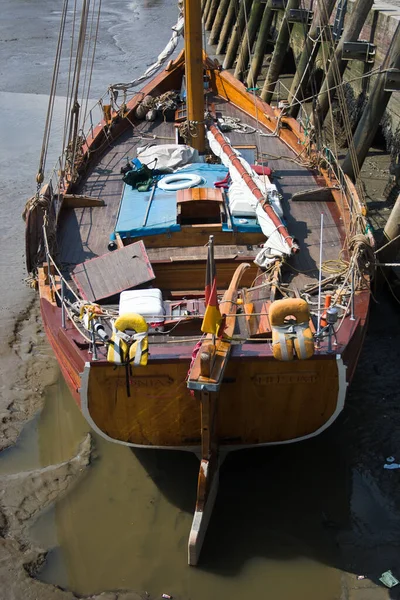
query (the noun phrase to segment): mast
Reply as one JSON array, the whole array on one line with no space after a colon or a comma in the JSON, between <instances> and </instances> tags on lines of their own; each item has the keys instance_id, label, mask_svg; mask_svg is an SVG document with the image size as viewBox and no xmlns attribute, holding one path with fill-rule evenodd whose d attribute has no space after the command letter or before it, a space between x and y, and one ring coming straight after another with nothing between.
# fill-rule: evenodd
<instances>
[{"instance_id":1,"label":"mast","mask_svg":"<svg viewBox=\"0 0 400 600\"><path fill-rule=\"evenodd\" d=\"M203 62L202 43L202 29L201 0L184 0L184 13L185 65L186 88L187 98L187 116L189 131L189 144L200 152L204 152L205 148L204 105Z\"/></svg>"}]
</instances>

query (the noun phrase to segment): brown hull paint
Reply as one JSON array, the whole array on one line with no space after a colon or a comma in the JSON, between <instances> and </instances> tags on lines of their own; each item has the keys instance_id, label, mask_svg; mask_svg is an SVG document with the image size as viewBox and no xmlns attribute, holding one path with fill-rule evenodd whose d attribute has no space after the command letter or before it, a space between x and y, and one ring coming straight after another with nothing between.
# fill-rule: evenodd
<instances>
[{"instance_id":1,"label":"brown hull paint","mask_svg":"<svg viewBox=\"0 0 400 600\"><path fill-rule=\"evenodd\" d=\"M64 331L61 327L61 309L51 304L48 300L41 298L40 302L40 306L43 324L47 337L52 347L65 380L76 402L80 407L80 400L81 374L83 370L85 362L88 358L87 354L77 348L74 341L74 337L73 326L67 321L68 325L68 329Z\"/></svg>"}]
</instances>

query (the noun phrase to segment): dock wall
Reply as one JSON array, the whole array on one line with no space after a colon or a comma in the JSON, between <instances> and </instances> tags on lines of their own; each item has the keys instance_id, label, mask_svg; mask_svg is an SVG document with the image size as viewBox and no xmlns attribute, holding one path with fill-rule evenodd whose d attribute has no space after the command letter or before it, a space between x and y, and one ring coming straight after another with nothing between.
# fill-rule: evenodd
<instances>
[{"instance_id":1,"label":"dock wall","mask_svg":"<svg viewBox=\"0 0 400 600\"><path fill-rule=\"evenodd\" d=\"M306 37L315 25L318 19L317 10L310 14L308 21L302 12L302 22L288 22L288 7L299 17L299 7L309 10L311 5L315 8L320 2L288 0L240 0L204 0L203 5L203 15L215 55L217 50L224 53L218 59L250 88L256 81L257 93L273 103L279 99L276 89L268 96L265 81L271 74L294 73L304 48ZM355 41L364 41L371 44L367 60L357 59L348 60L343 77L344 89L352 127L355 129L378 77L385 76L374 72L384 69L391 42L400 32L400 9L386 2L375 2L361 26L360 33ZM381 121L381 131L385 138L387 149L392 155L392 162L398 163L400 153L400 91L394 91L391 96ZM330 19L331 28L339 32L337 43L358 9L356 0L336 0ZM313 87L307 86L308 97L319 92L318 86L322 85L326 68L327 49L321 45L315 58ZM280 52L286 53L282 66L273 54L278 43ZM291 29L286 48L282 43L282 28ZM257 58L260 65L255 77L250 77L252 62Z\"/></svg>"}]
</instances>

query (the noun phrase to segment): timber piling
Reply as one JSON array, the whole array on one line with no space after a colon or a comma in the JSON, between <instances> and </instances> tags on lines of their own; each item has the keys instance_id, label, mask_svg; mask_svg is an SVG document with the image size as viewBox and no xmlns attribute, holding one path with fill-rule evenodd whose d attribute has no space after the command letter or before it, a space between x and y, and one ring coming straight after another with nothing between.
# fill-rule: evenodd
<instances>
[{"instance_id":1,"label":"timber piling","mask_svg":"<svg viewBox=\"0 0 400 600\"><path fill-rule=\"evenodd\" d=\"M292 26L290 22L290 11L298 9L300 4L300 0L288 0L285 11L282 23L279 31L271 61L261 94L261 98L268 103L270 103L272 99L275 87L283 66L289 45Z\"/></svg>"},{"instance_id":2,"label":"timber piling","mask_svg":"<svg viewBox=\"0 0 400 600\"><path fill-rule=\"evenodd\" d=\"M204 8L202 10L202 14L204 22L206 23L208 18L209 14L211 8L212 0L205 0Z\"/></svg>"},{"instance_id":3,"label":"timber piling","mask_svg":"<svg viewBox=\"0 0 400 600\"><path fill-rule=\"evenodd\" d=\"M269 34L271 27L273 15L272 6L272 0L269 0L265 6L261 21L260 27L255 47L253 59L252 57L247 83L248 87L256 87L257 80L261 70L267 46Z\"/></svg>"},{"instance_id":4,"label":"timber piling","mask_svg":"<svg viewBox=\"0 0 400 600\"><path fill-rule=\"evenodd\" d=\"M382 249L378 256L380 262L388 262L395 261L400 252L400 195L399 195L392 210L388 220L384 229L384 238L383 242L386 247L382 245Z\"/></svg>"},{"instance_id":5,"label":"timber piling","mask_svg":"<svg viewBox=\"0 0 400 600\"><path fill-rule=\"evenodd\" d=\"M205 27L207 31L211 30L215 17L216 16L219 4L219 0L211 0L210 8L209 10L207 19L205 23Z\"/></svg>"},{"instance_id":6,"label":"timber piling","mask_svg":"<svg viewBox=\"0 0 400 600\"><path fill-rule=\"evenodd\" d=\"M228 69L232 68L237 54L241 38L244 33L246 24L246 14L248 14L253 0L242 0L235 25L233 29L232 34L228 46L225 59L223 64L223 68Z\"/></svg>"},{"instance_id":7,"label":"timber piling","mask_svg":"<svg viewBox=\"0 0 400 600\"><path fill-rule=\"evenodd\" d=\"M306 36L303 49L298 62L296 72L288 96L288 103L292 105L289 111L290 116L296 118L300 109L300 102L304 100L306 96L306 91L321 44L322 32L326 32L329 26L330 18L337 0L324 0L319 6L312 23L308 36Z\"/></svg>"},{"instance_id":8,"label":"timber piling","mask_svg":"<svg viewBox=\"0 0 400 600\"><path fill-rule=\"evenodd\" d=\"M221 29L221 32L216 52L219 56L225 52L233 24L235 20L236 12L238 9L238 0L230 0L229 6L227 11L225 20L223 25Z\"/></svg>"},{"instance_id":9,"label":"timber piling","mask_svg":"<svg viewBox=\"0 0 400 600\"><path fill-rule=\"evenodd\" d=\"M330 97L328 90L341 84L343 75L348 65L348 61L344 59L344 44L348 42L353 42L357 41L366 19L371 10L374 0L357 0L352 12L334 53L331 57L330 64L327 74L323 83L317 99L316 108L313 114L312 123L317 126L322 127L324 121L329 109L330 101Z\"/></svg>"},{"instance_id":10,"label":"timber piling","mask_svg":"<svg viewBox=\"0 0 400 600\"><path fill-rule=\"evenodd\" d=\"M239 54L234 75L237 78L242 81L248 66L250 55L260 23L261 18L264 10L264 4L259 1L261 0L253 0L249 17L245 11L245 20L247 26L240 45Z\"/></svg>"},{"instance_id":11,"label":"timber piling","mask_svg":"<svg viewBox=\"0 0 400 600\"><path fill-rule=\"evenodd\" d=\"M341 167L355 181L380 126L392 158L392 164L400 164L400 128L398 118L400 111L400 92L400 74L400 9L384 1L377 3L372 0L231 0L202 0L203 22L210 33L209 44L216 45L216 55L225 55L222 68L234 70L234 74L266 102L276 104L275 87L283 71L287 72L288 57L291 52L295 60L294 76L287 97L288 115L298 119L309 135L325 130L331 130L334 136L338 126L344 129L347 139L351 137L350 129L356 133ZM400 203L398 199L388 222L387 240L397 237L400 227ZM299 110L304 100L313 101L313 117L302 123L306 112ZM324 123L328 111L332 111L333 125ZM391 246L391 261L399 249L396 243ZM343 119L343 102L348 108L349 116ZM269 62L269 67L263 77L263 66ZM335 50L328 52L329 40Z\"/></svg>"},{"instance_id":12,"label":"timber piling","mask_svg":"<svg viewBox=\"0 0 400 600\"><path fill-rule=\"evenodd\" d=\"M218 43L223 24L230 4L230 0L222 0L219 6L213 23L209 40L209 45L215 45Z\"/></svg>"},{"instance_id":13,"label":"timber piling","mask_svg":"<svg viewBox=\"0 0 400 600\"><path fill-rule=\"evenodd\" d=\"M353 153L348 153L345 158L342 166L345 173L354 179L355 171L361 168L374 139L385 111L392 95L393 89L391 89L391 74L400 70L400 21L383 65L383 70L388 72L382 74L376 78L375 84L370 94L366 105L364 109L353 138ZM356 165L353 163L357 161Z\"/></svg>"}]
</instances>

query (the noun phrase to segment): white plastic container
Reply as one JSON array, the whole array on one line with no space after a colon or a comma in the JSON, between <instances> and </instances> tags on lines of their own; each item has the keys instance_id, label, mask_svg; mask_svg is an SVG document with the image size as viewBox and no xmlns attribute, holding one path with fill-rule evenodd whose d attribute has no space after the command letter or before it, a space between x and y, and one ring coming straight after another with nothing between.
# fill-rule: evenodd
<instances>
[{"instance_id":1,"label":"white plastic container","mask_svg":"<svg viewBox=\"0 0 400 600\"><path fill-rule=\"evenodd\" d=\"M147 289L123 291L120 295L119 310L119 316L129 313L136 313L142 315L146 321L146 322L154 324L158 327L163 324L165 318L164 307L162 297L162 293L160 289L152 288Z\"/></svg>"}]
</instances>

